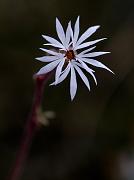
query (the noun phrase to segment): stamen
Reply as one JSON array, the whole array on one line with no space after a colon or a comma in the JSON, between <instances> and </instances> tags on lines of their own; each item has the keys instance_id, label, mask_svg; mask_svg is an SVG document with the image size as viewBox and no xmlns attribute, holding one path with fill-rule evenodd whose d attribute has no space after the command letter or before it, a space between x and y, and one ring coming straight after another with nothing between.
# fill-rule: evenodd
<instances>
[{"instance_id":1,"label":"stamen","mask_svg":"<svg viewBox=\"0 0 134 180\"><path fill-rule=\"evenodd\" d=\"M68 58L66 59L70 61L71 60L75 58L75 55L73 50L70 50L66 52L65 57Z\"/></svg>"}]
</instances>

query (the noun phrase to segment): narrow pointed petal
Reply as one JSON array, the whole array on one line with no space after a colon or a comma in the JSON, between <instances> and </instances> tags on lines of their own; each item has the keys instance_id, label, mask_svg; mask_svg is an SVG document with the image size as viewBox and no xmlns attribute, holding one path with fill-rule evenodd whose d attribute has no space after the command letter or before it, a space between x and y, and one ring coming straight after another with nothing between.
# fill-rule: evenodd
<instances>
[{"instance_id":1,"label":"narrow pointed petal","mask_svg":"<svg viewBox=\"0 0 134 180\"><path fill-rule=\"evenodd\" d=\"M81 57L90 57L88 58L92 57L95 57L106 54L111 53L109 52L94 52L86 54L85 54Z\"/></svg>"},{"instance_id":2,"label":"narrow pointed petal","mask_svg":"<svg viewBox=\"0 0 134 180\"><path fill-rule=\"evenodd\" d=\"M82 34L82 35L77 42L77 45L79 45L89 37L101 26L94 26L89 28Z\"/></svg>"},{"instance_id":3,"label":"narrow pointed petal","mask_svg":"<svg viewBox=\"0 0 134 180\"><path fill-rule=\"evenodd\" d=\"M84 70L84 68L81 63L75 62L73 63L75 64L81 68L83 68ZM94 72L96 72L94 70L90 68L91 71Z\"/></svg>"},{"instance_id":4,"label":"narrow pointed petal","mask_svg":"<svg viewBox=\"0 0 134 180\"><path fill-rule=\"evenodd\" d=\"M56 20L56 28L57 34L60 40L65 47L66 42L65 44L65 33L63 28L59 20L58 19L57 17Z\"/></svg>"},{"instance_id":5,"label":"narrow pointed petal","mask_svg":"<svg viewBox=\"0 0 134 180\"><path fill-rule=\"evenodd\" d=\"M70 33L70 23L72 22L69 22L68 25L66 32L66 47L67 49L70 41L71 34Z\"/></svg>"},{"instance_id":6,"label":"narrow pointed petal","mask_svg":"<svg viewBox=\"0 0 134 180\"><path fill-rule=\"evenodd\" d=\"M59 56L59 53L58 53L54 51L42 48L40 48L41 50L47 53L55 56Z\"/></svg>"},{"instance_id":7,"label":"narrow pointed petal","mask_svg":"<svg viewBox=\"0 0 134 180\"><path fill-rule=\"evenodd\" d=\"M38 71L37 75L45 74L51 71L58 65L61 60L57 60L55 61L50 63L45 66Z\"/></svg>"},{"instance_id":8,"label":"narrow pointed petal","mask_svg":"<svg viewBox=\"0 0 134 180\"><path fill-rule=\"evenodd\" d=\"M58 84L65 80L65 79L68 75L70 71L71 64L69 63L65 70L64 70L58 80L57 84ZM52 84L49 85L56 85L54 81Z\"/></svg>"},{"instance_id":9,"label":"narrow pointed petal","mask_svg":"<svg viewBox=\"0 0 134 180\"><path fill-rule=\"evenodd\" d=\"M72 27L71 25L71 21L69 24L70 34L72 41L70 44L72 44L74 40L73 35L74 37Z\"/></svg>"},{"instance_id":10,"label":"narrow pointed petal","mask_svg":"<svg viewBox=\"0 0 134 180\"><path fill-rule=\"evenodd\" d=\"M61 61L57 67L56 69L55 78L55 83L56 85L58 81L61 74L62 69L65 62L65 59L61 60Z\"/></svg>"},{"instance_id":11,"label":"narrow pointed petal","mask_svg":"<svg viewBox=\"0 0 134 180\"><path fill-rule=\"evenodd\" d=\"M42 62L50 62L60 59L56 56L42 56L44 57L39 57L35 59L38 60Z\"/></svg>"},{"instance_id":12,"label":"narrow pointed petal","mask_svg":"<svg viewBox=\"0 0 134 180\"><path fill-rule=\"evenodd\" d=\"M50 46L58 48L65 50L67 49L63 46L62 47L57 44L45 43L47 44L43 44L43 45L48 46Z\"/></svg>"},{"instance_id":13,"label":"narrow pointed petal","mask_svg":"<svg viewBox=\"0 0 134 180\"><path fill-rule=\"evenodd\" d=\"M71 72L70 85L70 90L71 100L73 100L76 94L77 88L76 74L74 68L72 64L71 67Z\"/></svg>"},{"instance_id":14,"label":"narrow pointed petal","mask_svg":"<svg viewBox=\"0 0 134 180\"><path fill-rule=\"evenodd\" d=\"M101 39L100 39L92 41L86 42L80 45L76 46L75 46L74 50L76 50L88 47L89 46L93 45L101 41L106 39L107 38L103 38Z\"/></svg>"},{"instance_id":15,"label":"narrow pointed petal","mask_svg":"<svg viewBox=\"0 0 134 180\"><path fill-rule=\"evenodd\" d=\"M79 33L79 17L80 19L79 15L78 17L75 24L74 30L74 34L73 45L75 46L76 43L78 39Z\"/></svg>"},{"instance_id":16,"label":"narrow pointed petal","mask_svg":"<svg viewBox=\"0 0 134 180\"><path fill-rule=\"evenodd\" d=\"M83 61L96 67L99 67L105 69L114 74L114 72L113 72L106 66L102 63L98 61L93 59L81 58L82 60Z\"/></svg>"},{"instance_id":17,"label":"narrow pointed petal","mask_svg":"<svg viewBox=\"0 0 134 180\"><path fill-rule=\"evenodd\" d=\"M51 37L44 35L42 35L44 39L45 38L49 43L56 45L58 46L56 47L63 48L65 47L59 42L55 39Z\"/></svg>"},{"instance_id":18,"label":"narrow pointed petal","mask_svg":"<svg viewBox=\"0 0 134 180\"><path fill-rule=\"evenodd\" d=\"M79 60L81 63L83 67L86 71L90 73L94 80L97 86L97 81L95 76L90 68L81 60Z\"/></svg>"},{"instance_id":19,"label":"narrow pointed petal","mask_svg":"<svg viewBox=\"0 0 134 180\"><path fill-rule=\"evenodd\" d=\"M77 55L75 56L82 57L82 55L84 55L86 53L91 51L97 47L95 45L94 47L87 49L83 51Z\"/></svg>"},{"instance_id":20,"label":"narrow pointed petal","mask_svg":"<svg viewBox=\"0 0 134 180\"><path fill-rule=\"evenodd\" d=\"M89 82L87 78L82 71L77 65L74 65L75 68L78 73L85 84L89 90L90 92L90 86Z\"/></svg>"}]
</instances>

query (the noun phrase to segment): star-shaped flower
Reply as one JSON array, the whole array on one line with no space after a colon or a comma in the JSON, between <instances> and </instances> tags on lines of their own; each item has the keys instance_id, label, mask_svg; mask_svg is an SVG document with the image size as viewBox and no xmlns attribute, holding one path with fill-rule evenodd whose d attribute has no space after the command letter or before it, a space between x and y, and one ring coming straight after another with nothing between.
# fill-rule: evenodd
<instances>
[{"instance_id":1,"label":"star-shaped flower","mask_svg":"<svg viewBox=\"0 0 134 180\"><path fill-rule=\"evenodd\" d=\"M79 30L80 32L79 23L79 15L78 17L75 24L74 29L72 29L71 24L71 22L69 22L67 27L66 32L64 30L59 20L56 17L56 29L59 40L59 41L51 37L44 35L43 36L48 43L43 45L48 45L52 47L56 48L57 51L50 50L42 48L39 48L50 55L37 58L36 59L40 61L50 63L40 69L37 75L45 74L55 69L55 82L50 85L56 85L60 83L67 77L69 73L71 73L70 80L70 90L71 100L73 100L76 94L77 88L77 84L76 73L79 74L79 75L89 90L90 92L90 84L88 79L83 72L83 70L87 71L93 78L97 86L97 81L94 72L96 72L86 65L88 64L97 67L103 68L113 73L110 69L100 62L94 59L94 57L95 57L109 53L110 52L90 52L97 46L92 46L95 44L107 38L98 39L93 41L91 41L85 42L85 40L91 36L100 26L96 26L90 27L79 37Z\"/></svg>"}]
</instances>

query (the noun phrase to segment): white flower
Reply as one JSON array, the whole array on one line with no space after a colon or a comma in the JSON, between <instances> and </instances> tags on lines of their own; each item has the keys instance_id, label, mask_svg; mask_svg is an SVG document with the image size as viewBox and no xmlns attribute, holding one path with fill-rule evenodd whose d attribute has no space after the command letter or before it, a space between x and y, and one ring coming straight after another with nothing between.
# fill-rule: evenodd
<instances>
[{"instance_id":1,"label":"white flower","mask_svg":"<svg viewBox=\"0 0 134 180\"><path fill-rule=\"evenodd\" d=\"M48 43L43 45L48 45L58 49L57 50L57 51L50 50L42 48L39 48L50 55L37 58L36 59L40 61L50 63L40 69L37 75L44 74L45 74L55 69L56 70L55 75L55 82L50 85L56 85L60 83L67 77L69 73L71 73L70 80L70 90L71 100L73 100L76 94L77 89L77 85L76 74L77 72L81 78L89 90L90 90L90 86L89 82L87 78L84 74L82 70L84 70L88 72L93 78L97 86L97 81L94 72L96 72L86 65L88 64L97 67L103 68L113 73L110 69L100 62L94 59L94 57L95 57L109 53L110 52L91 52L96 46L90 47L93 45L107 38L98 39L93 41L83 42L92 35L99 27L100 26L96 26L90 27L79 37L79 17L78 17L75 24L74 29L72 31L71 22L69 22L65 33L64 30L61 24L57 18L56 19L56 29L59 40L59 41L51 37L43 35L43 38L48 41ZM87 48L86 50L82 50L80 49L85 49L83 48Z\"/></svg>"}]
</instances>

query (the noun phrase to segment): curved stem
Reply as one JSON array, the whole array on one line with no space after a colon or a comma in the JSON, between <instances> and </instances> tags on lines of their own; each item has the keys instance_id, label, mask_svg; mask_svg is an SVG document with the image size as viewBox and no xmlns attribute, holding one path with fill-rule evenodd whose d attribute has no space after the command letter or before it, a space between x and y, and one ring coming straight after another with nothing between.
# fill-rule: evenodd
<instances>
[{"instance_id":1,"label":"curved stem","mask_svg":"<svg viewBox=\"0 0 134 180\"><path fill-rule=\"evenodd\" d=\"M47 73L49 74L37 76L34 78L36 83L35 85L35 89L33 101L31 112L27 121L26 124L22 138L20 145L20 146L16 159L15 163L8 178L8 180L19 180L22 174L24 167L24 165L28 155L29 149L31 145L33 138L38 130L40 126L39 127L38 116L38 111L40 108L42 100L44 88L44 86L47 81L52 73Z\"/></svg>"}]
</instances>

